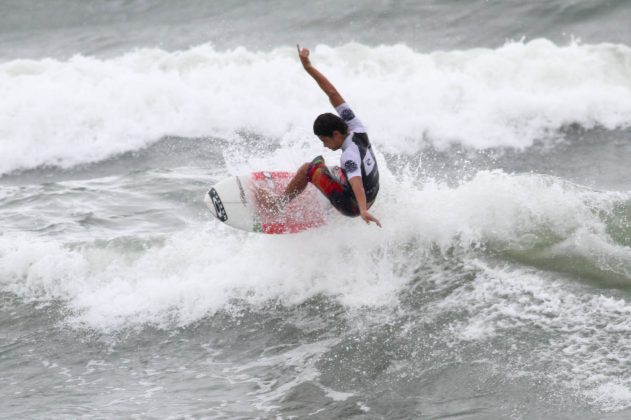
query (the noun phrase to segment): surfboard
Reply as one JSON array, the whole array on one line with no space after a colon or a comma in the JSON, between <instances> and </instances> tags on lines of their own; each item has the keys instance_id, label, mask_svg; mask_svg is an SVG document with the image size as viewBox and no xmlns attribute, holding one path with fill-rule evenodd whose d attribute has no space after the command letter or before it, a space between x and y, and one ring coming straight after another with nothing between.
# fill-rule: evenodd
<instances>
[{"instance_id":1,"label":"surfboard","mask_svg":"<svg viewBox=\"0 0 631 420\"><path fill-rule=\"evenodd\" d=\"M204 200L213 215L220 221L234 228L251 232L258 232L268 234L291 234L319 227L326 224L326 215L332 207L321 193L310 183L302 193L287 204L281 212L271 208L266 203L260 202L261 192L270 196L278 196L284 192L287 185L295 174L288 172L275 172L261 171L245 175L229 177L217 183L206 194Z\"/></svg>"}]
</instances>

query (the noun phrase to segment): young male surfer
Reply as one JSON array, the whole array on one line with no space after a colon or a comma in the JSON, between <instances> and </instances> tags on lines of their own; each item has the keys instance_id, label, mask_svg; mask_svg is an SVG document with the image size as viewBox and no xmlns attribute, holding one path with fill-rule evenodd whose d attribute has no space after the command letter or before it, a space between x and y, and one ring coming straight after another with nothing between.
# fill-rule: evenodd
<instances>
[{"instance_id":1,"label":"young male surfer","mask_svg":"<svg viewBox=\"0 0 631 420\"><path fill-rule=\"evenodd\" d=\"M338 114L327 113L319 115L315 120L313 127L314 133L322 142L324 146L332 150L342 149L341 167L328 168L320 155L311 162L303 164L288 185L279 204L285 204L300 194L310 182L326 196L334 207L344 215L352 217L360 216L368 225L371 221L381 227L379 220L367 211L375 201L379 188L379 172L374 154L364 126L329 80L311 64L308 49L297 46L300 60L306 72L312 77L327 96Z\"/></svg>"}]
</instances>

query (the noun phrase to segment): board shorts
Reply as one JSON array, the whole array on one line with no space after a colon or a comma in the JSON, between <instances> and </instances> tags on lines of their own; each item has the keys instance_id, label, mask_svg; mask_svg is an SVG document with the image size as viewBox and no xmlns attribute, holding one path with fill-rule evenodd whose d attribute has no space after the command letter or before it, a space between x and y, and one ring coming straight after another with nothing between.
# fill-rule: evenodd
<instances>
[{"instance_id":1,"label":"board shorts","mask_svg":"<svg viewBox=\"0 0 631 420\"><path fill-rule=\"evenodd\" d=\"M318 156L310 163L307 173L307 178L330 202L338 211L347 216L354 217L359 216L360 210L351 186L344 170L337 166L330 168L326 166L322 156ZM369 208L372 202L367 204Z\"/></svg>"}]
</instances>

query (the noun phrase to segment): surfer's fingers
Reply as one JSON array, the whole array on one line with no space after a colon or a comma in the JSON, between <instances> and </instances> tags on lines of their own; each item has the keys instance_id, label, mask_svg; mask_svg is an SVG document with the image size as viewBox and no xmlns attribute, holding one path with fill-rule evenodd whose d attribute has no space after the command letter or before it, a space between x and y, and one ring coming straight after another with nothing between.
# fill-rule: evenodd
<instances>
[{"instance_id":1,"label":"surfer's fingers","mask_svg":"<svg viewBox=\"0 0 631 420\"><path fill-rule=\"evenodd\" d=\"M373 222L378 226L381 228L382 227L380 222L377 218L370 214L367 214L365 219L364 219L368 225L371 221Z\"/></svg>"},{"instance_id":2,"label":"surfer's fingers","mask_svg":"<svg viewBox=\"0 0 631 420\"><path fill-rule=\"evenodd\" d=\"M374 222L376 224L380 227L381 227L381 225L378 219L377 219L369 213L367 211L365 214L361 214L361 218L365 221L366 224L370 224L370 222Z\"/></svg>"}]
</instances>

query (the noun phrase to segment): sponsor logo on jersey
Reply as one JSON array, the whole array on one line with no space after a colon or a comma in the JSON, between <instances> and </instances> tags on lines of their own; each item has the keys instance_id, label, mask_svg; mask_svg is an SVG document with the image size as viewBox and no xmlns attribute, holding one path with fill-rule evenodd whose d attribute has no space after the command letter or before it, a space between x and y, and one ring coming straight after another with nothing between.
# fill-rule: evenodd
<instances>
[{"instance_id":1,"label":"sponsor logo on jersey","mask_svg":"<svg viewBox=\"0 0 631 420\"><path fill-rule=\"evenodd\" d=\"M348 108L344 109L343 109L340 114L341 116L344 121L350 121L355 118L355 116L352 110Z\"/></svg>"},{"instance_id":2,"label":"sponsor logo on jersey","mask_svg":"<svg viewBox=\"0 0 631 420\"><path fill-rule=\"evenodd\" d=\"M351 173L357 170L358 168L357 164L353 161L352 160L348 160L344 163L344 167L347 173Z\"/></svg>"}]
</instances>

